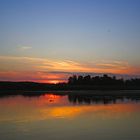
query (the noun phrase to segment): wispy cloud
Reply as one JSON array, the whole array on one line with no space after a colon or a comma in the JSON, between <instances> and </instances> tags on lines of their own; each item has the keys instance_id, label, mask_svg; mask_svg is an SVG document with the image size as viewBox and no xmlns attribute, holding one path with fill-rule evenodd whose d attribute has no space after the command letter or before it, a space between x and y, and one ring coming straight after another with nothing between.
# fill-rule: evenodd
<instances>
[{"instance_id":1,"label":"wispy cloud","mask_svg":"<svg viewBox=\"0 0 140 140\"><path fill-rule=\"evenodd\" d=\"M18 49L22 51L28 50L32 49L32 46L18 46Z\"/></svg>"},{"instance_id":2,"label":"wispy cloud","mask_svg":"<svg viewBox=\"0 0 140 140\"><path fill-rule=\"evenodd\" d=\"M97 64L95 65L98 66L100 68L106 68L104 69L113 68L117 68L124 69L129 67L129 66L128 62L120 61L101 61Z\"/></svg>"},{"instance_id":3,"label":"wispy cloud","mask_svg":"<svg viewBox=\"0 0 140 140\"><path fill-rule=\"evenodd\" d=\"M128 73L132 68L127 62L121 61L101 61L93 63L85 63L73 61L67 60L55 60L43 58L26 57L10 56L0 56L0 65L1 63L0 69L9 70L20 70L39 71L54 71L73 72L93 72L100 73L98 72L107 73ZM140 72L138 68L137 67L137 71Z\"/></svg>"},{"instance_id":4,"label":"wispy cloud","mask_svg":"<svg viewBox=\"0 0 140 140\"><path fill-rule=\"evenodd\" d=\"M60 74L59 72L54 74L55 73L50 72L36 71L12 71L8 70L10 71L0 71L0 81L10 81L8 80L13 81L30 81L41 82L45 82L54 83L63 82L67 81L67 79L71 74L66 73L68 74L62 73Z\"/></svg>"},{"instance_id":5,"label":"wispy cloud","mask_svg":"<svg viewBox=\"0 0 140 140\"><path fill-rule=\"evenodd\" d=\"M127 62L121 61L113 61L107 60L92 63L85 63L68 60L55 60L43 58L26 57L10 56L0 56L0 80L6 80L11 79L16 80L24 80L43 81L59 81L57 80L64 81L69 76L73 73L106 73L125 74L140 74L140 68L138 67L134 67L130 66Z\"/></svg>"}]
</instances>

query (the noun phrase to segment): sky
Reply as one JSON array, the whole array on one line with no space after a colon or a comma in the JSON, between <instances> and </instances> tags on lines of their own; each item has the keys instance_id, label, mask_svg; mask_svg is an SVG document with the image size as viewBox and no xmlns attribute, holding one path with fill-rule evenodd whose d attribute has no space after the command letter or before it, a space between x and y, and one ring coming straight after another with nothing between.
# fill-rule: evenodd
<instances>
[{"instance_id":1,"label":"sky","mask_svg":"<svg viewBox=\"0 0 140 140\"><path fill-rule=\"evenodd\" d=\"M140 75L140 21L140 0L0 0L0 81L25 81L48 82L54 83L66 81L69 76L75 74L86 74L88 73L93 74L108 73L122 75L128 75L131 77Z\"/></svg>"}]
</instances>

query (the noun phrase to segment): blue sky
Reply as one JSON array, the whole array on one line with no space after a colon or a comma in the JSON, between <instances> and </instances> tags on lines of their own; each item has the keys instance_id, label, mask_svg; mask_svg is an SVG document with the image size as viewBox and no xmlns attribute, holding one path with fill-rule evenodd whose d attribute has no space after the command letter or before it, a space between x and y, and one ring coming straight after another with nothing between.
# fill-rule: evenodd
<instances>
[{"instance_id":1,"label":"blue sky","mask_svg":"<svg viewBox=\"0 0 140 140\"><path fill-rule=\"evenodd\" d=\"M139 54L140 50L140 0L0 0L0 56L4 57L13 58L17 57L22 58L26 57L35 58L47 59L55 61L71 61L78 64L90 67L97 67L96 64L101 64L103 68L103 63L108 64L114 64L114 62L118 62L126 66L136 69L137 73L140 74L139 68L140 64L139 62L140 58ZM5 70L9 70L9 66L7 66L10 62L10 60L5 60L7 64L5 66ZM98 72L104 72L104 69ZM27 68L26 70L32 70ZM45 71L48 71L47 67ZM53 69L49 71L53 71ZM18 68L18 62L17 65Z\"/></svg>"}]
</instances>

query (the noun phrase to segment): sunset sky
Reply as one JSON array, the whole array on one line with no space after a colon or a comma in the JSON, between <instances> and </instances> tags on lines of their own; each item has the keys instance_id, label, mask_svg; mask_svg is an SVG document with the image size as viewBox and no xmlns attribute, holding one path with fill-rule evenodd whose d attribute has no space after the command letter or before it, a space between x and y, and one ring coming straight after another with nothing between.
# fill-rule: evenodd
<instances>
[{"instance_id":1,"label":"sunset sky","mask_svg":"<svg viewBox=\"0 0 140 140\"><path fill-rule=\"evenodd\" d=\"M140 0L0 0L0 81L4 80L7 81L25 81L48 82L56 83L65 81L67 77L73 74L100 73L108 73L135 76L140 76Z\"/></svg>"}]
</instances>

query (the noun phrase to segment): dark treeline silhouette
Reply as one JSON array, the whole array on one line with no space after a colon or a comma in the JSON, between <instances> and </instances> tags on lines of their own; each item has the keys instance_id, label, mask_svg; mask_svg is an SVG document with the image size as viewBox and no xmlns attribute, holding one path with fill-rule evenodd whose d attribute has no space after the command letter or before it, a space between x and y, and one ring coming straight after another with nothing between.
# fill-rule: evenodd
<instances>
[{"instance_id":1,"label":"dark treeline silhouette","mask_svg":"<svg viewBox=\"0 0 140 140\"><path fill-rule=\"evenodd\" d=\"M140 79L137 78L133 79L126 80L122 79L117 79L115 76L111 77L105 74L102 76L97 76L91 77L90 75L84 76L78 76L74 75L68 78L68 82L66 83L51 84L47 83L26 82L7 82L1 81L0 84L0 92L7 91L17 90L18 91L35 91L58 90L135 90L140 89Z\"/></svg>"},{"instance_id":2,"label":"dark treeline silhouette","mask_svg":"<svg viewBox=\"0 0 140 140\"><path fill-rule=\"evenodd\" d=\"M69 77L68 82L68 84L73 85L108 85L113 86L111 85L126 86L140 86L140 79L136 78L137 79L133 79L125 80L121 78L122 79L117 79L116 76L111 77L106 74L102 75L104 76L99 76L91 77L90 75L84 76L80 76L82 75L78 76L74 75L71 77Z\"/></svg>"},{"instance_id":3,"label":"dark treeline silhouette","mask_svg":"<svg viewBox=\"0 0 140 140\"><path fill-rule=\"evenodd\" d=\"M5 90L22 90L20 91L25 90L23 91L34 90L32 91L37 90L51 90L59 88L60 85L61 85L62 88L64 84L62 83L63 84L54 84L44 83L30 82L5 82L1 81L0 84L0 89Z\"/></svg>"}]
</instances>

